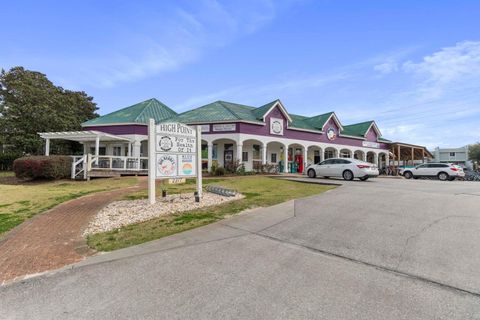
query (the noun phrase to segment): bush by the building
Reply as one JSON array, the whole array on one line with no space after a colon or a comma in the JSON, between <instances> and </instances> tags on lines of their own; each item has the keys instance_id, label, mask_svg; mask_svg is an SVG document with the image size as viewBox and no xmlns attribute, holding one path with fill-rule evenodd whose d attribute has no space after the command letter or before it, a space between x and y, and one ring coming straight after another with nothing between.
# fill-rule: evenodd
<instances>
[{"instance_id":1,"label":"bush by the building","mask_svg":"<svg viewBox=\"0 0 480 320\"><path fill-rule=\"evenodd\" d=\"M221 176L225 175L226 171L225 168L221 167L217 167L214 172L215 175L217 176Z\"/></svg>"},{"instance_id":2,"label":"bush by the building","mask_svg":"<svg viewBox=\"0 0 480 320\"><path fill-rule=\"evenodd\" d=\"M71 173L72 158L68 156L31 156L27 157L24 157L14 160L13 169L17 178L26 179L61 179L70 177Z\"/></svg>"}]
</instances>

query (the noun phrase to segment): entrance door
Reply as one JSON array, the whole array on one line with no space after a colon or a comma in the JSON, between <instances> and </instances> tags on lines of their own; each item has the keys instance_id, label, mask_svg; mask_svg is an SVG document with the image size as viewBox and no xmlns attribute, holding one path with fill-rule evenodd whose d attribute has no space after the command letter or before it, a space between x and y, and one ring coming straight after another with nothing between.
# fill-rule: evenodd
<instances>
[{"instance_id":1,"label":"entrance door","mask_svg":"<svg viewBox=\"0 0 480 320\"><path fill-rule=\"evenodd\" d=\"M232 163L233 161L233 150L225 150L224 153L224 166L228 166L227 165Z\"/></svg>"},{"instance_id":2,"label":"entrance door","mask_svg":"<svg viewBox=\"0 0 480 320\"><path fill-rule=\"evenodd\" d=\"M224 167L227 167L230 163L230 166L233 162L233 144L224 144Z\"/></svg>"},{"instance_id":3,"label":"entrance door","mask_svg":"<svg viewBox=\"0 0 480 320\"><path fill-rule=\"evenodd\" d=\"M320 161L320 151L318 150L314 150L314 164L318 164Z\"/></svg>"}]
</instances>

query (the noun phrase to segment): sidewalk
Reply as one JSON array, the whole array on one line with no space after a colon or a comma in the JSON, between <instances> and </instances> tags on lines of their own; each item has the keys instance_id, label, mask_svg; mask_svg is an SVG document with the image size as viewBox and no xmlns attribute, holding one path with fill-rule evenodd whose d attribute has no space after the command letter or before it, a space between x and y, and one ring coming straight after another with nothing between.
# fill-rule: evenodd
<instances>
[{"instance_id":1,"label":"sidewalk","mask_svg":"<svg viewBox=\"0 0 480 320\"><path fill-rule=\"evenodd\" d=\"M5 238L0 241L0 284L10 281L22 276L38 273L57 268L82 260L94 252L88 248L82 233L92 217L107 204L130 193L146 187L146 179L139 177L139 182L136 186L92 194L60 204L52 209L25 222L8 234Z\"/></svg>"}]
</instances>

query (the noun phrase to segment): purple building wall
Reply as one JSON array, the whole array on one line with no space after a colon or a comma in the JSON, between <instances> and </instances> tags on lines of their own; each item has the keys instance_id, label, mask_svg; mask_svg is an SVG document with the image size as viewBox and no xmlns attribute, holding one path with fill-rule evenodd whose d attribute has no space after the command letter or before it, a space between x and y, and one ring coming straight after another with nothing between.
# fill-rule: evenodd
<instances>
[{"instance_id":1,"label":"purple building wall","mask_svg":"<svg viewBox=\"0 0 480 320\"><path fill-rule=\"evenodd\" d=\"M136 134L141 135L148 135L148 126L146 125L111 125L107 126L94 126L84 127L83 130L91 130L103 132L116 135Z\"/></svg>"},{"instance_id":2,"label":"purple building wall","mask_svg":"<svg viewBox=\"0 0 480 320\"><path fill-rule=\"evenodd\" d=\"M373 127L371 127L367 133L366 136L366 140L369 141L376 142L378 138L377 134Z\"/></svg>"}]
</instances>

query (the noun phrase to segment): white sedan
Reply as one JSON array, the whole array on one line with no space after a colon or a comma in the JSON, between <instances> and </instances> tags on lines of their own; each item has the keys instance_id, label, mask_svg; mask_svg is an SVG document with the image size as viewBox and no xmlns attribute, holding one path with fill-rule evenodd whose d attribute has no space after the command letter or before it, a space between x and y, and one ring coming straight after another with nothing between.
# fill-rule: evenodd
<instances>
[{"instance_id":1,"label":"white sedan","mask_svg":"<svg viewBox=\"0 0 480 320\"><path fill-rule=\"evenodd\" d=\"M307 173L308 177L313 178L320 176L327 178L332 177L343 177L343 179L350 181L358 177L360 180L365 181L369 178L377 177L379 174L378 168L373 164L355 159L347 158L332 158L323 161L317 164L314 164L307 167Z\"/></svg>"}]
</instances>

